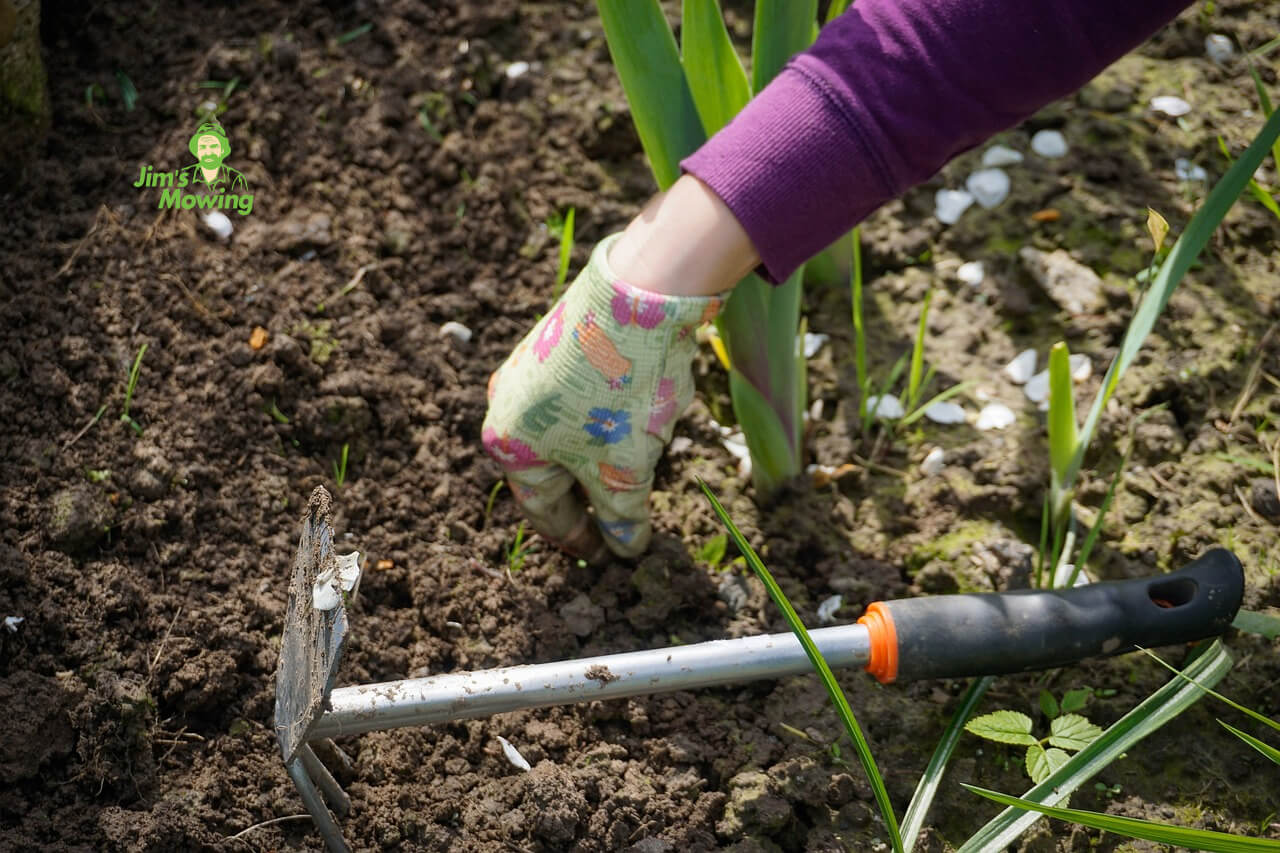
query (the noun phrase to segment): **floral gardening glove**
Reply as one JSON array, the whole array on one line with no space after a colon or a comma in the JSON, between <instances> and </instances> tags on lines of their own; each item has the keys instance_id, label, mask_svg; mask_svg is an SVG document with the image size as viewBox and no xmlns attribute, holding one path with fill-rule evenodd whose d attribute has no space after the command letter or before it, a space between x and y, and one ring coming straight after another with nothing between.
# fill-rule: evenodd
<instances>
[{"instance_id":1,"label":"floral gardening glove","mask_svg":"<svg viewBox=\"0 0 1280 853\"><path fill-rule=\"evenodd\" d=\"M616 235L598 243L586 268L491 377L488 388L489 408L482 434L485 449L503 467L514 496L536 529L568 552L589 560L604 557L603 545L622 557L644 552L651 536L648 507L654 468L673 431L675 420L694 396L691 369L697 326L714 318L723 301L716 297L674 297L641 290L615 278L606 259ZM594 525L574 489L576 482L594 509Z\"/></svg>"}]
</instances>

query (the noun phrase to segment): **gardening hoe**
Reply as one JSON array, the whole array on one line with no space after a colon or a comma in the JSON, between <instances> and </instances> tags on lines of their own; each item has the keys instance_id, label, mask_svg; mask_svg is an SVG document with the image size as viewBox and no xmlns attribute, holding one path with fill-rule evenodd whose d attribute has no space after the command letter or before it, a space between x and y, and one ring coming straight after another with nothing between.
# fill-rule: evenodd
<instances>
[{"instance_id":1,"label":"gardening hoe","mask_svg":"<svg viewBox=\"0 0 1280 853\"><path fill-rule=\"evenodd\" d=\"M713 641L661 649L338 688L333 688L348 624L344 603L326 584L338 575L328 493L320 486L312 494L294 564L276 683L275 724L285 766L331 852L349 850L324 801L339 817L347 813L351 802L308 744L325 738L492 715L516 710L705 687L806 673L812 666L798 640L790 633ZM1007 593L947 595L872 603L857 624L817 629L810 635L831 667L861 666L882 682L1004 674L1062 666L1093 656L1182 643L1222 634L1231 623L1242 601L1243 567L1231 552L1215 548L1177 572L1150 578L1092 584L1064 590L1027 590Z\"/></svg>"}]
</instances>

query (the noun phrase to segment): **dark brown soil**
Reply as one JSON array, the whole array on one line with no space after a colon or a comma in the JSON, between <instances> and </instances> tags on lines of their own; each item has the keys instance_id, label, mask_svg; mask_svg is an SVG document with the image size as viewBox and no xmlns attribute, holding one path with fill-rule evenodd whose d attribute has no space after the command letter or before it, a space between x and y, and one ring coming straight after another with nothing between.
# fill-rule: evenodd
<instances>
[{"instance_id":1,"label":"dark brown soil","mask_svg":"<svg viewBox=\"0 0 1280 853\"><path fill-rule=\"evenodd\" d=\"M926 353L942 377L982 380L973 391L1013 403L1019 424L999 434L921 423L876 448L879 465L822 488L799 487L772 510L759 509L708 420L728 407L713 359L701 356L702 398L677 432L692 443L659 467L654 550L640 562L587 569L536 543L518 573L506 571L518 514L504 493L485 511L499 472L478 443L488 374L547 305L557 248L544 223L554 212L577 208L576 271L596 240L621 227L653 188L591 8L562 2L90 4L45 1L44 37L55 120L44 152L18 185L0 189L0 408L8 422L0 455L0 614L25 620L0 634L0 850L316 850L320 840L304 819L245 829L304 810L280 763L272 729L273 677L300 514L316 484L331 488L342 546L369 554L341 680L347 684L682 643L784 629L755 580L733 611L717 593L726 576L693 556L719 529L693 482L700 475L719 492L807 621L833 591L844 594L843 621L874 599L1007 585L1020 540L1034 544L1047 474L1042 420L997 370L1019 350L1064 338L1095 361L1086 401L1118 344L1136 292L1129 278L1146 264L1145 207L1157 207L1179 232L1206 188L1174 178L1173 159L1186 155L1219 176L1218 133L1238 152L1259 125L1249 77L1238 61L1221 70L1203 57L1203 35L1221 30L1254 47L1276 34L1262 3L1196 7L1090 87L1003 137L1021 150L1038 127L1062 127L1073 149L1066 159L1025 164L1006 205L944 230L931 216L934 190L963 183L976 154L878 214L867 227L876 376L905 348L927 288L937 286ZM355 804L343 830L359 850L872 850L886 837L856 763L816 680L794 679L358 736L340 744L352 763L336 772ZM1247 607L1280 607L1274 500L1256 481L1277 435L1280 317L1279 222L1246 196L1176 298L1106 417L1080 493L1086 507L1100 504L1133 417L1162 402L1168 408L1144 422L1093 568L1112 578L1173 568L1214 543L1234 547L1248 567ZM1215 727L1227 709L1201 703L1101 775L1108 792L1080 791L1074 804L1278 839L1276 767ZM223 98L233 164L254 188L254 207L223 243L193 213L157 211L158 191L134 188L140 166L180 169L201 102ZM841 676L901 811L965 684L951 681L883 688L859 672ZM810 327L833 337L813 363L812 460L838 466L871 449L858 433L846 287L817 285L808 292ZM1107 688L1086 713L1110 724L1166 679L1150 661L1128 657L999 682L982 707L1033 710L1041 686ZM961 780L1015 793L1027 787L1017 755L965 737L930 820L928 850L959 844L996 810L958 788ZM1107 275L1108 312L1083 319L1062 314L1018 270L1017 247L1062 248ZM1227 641L1238 664L1219 689L1267 714L1277 712L1277 644L1234 632ZM1053 823L1024 838L1026 851L1119 849L1122 840ZM1180 124L1150 113L1148 97L1184 93L1198 108ZM979 289L956 283L955 266L979 258L988 266ZM121 420L130 365L147 345L129 411L140 432ZM934 444L948 451L943 475L925 479L917 464ZM497 735L513 741L534 769L523 774L504 759ZM438 333L447 320L475 331L467 344ZM117 72L137 87L137 106L126 110ZM1038 225L1029 214L1052 205L1062 218ZM345 446L346 483L333 482Z\"/></svg>"}]
</instances>

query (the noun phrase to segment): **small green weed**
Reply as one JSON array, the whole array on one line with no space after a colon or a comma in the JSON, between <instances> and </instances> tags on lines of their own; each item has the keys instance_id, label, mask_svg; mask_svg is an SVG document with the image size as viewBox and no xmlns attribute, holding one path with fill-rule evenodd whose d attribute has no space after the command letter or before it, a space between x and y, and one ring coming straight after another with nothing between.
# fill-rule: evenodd
<instances>
[{"instance_id":1,"label":"small green weed","mask_svg":"<svg viewBox=\"0 0 1280 853\"><path fill-rule=\"evenodd\" d=\"M1039 784L1070 760L1070 753L1083 749L1103 734L1103 730L1075 711L1083 708L1092 692L1089 688L1066 691L1060 703L1049 691L1041 691L1039 701L1041 710L1050 721L1050 733L1038 739L1033 733L1034 724L1029 716L1013 710L999 710L970 720L965 726L966 731L994 742L1027 747L1024 762L1025 769L1034 783Z\"/></svg>"},{"instance_id":2,"label":"small green weed","mask_svg":"<svg viewBox=\"0 0 1280 853\"><path fill-rule=\"evenodd\" d=\"M567 280L572 251L574 244L574 233L576 208L571 207L562 219L558 213L554 214L547 222L548 230L559 238L558 264L556 277L551 299L553 303L557 300Z\"/></svg>"},{"instance_id":3,"label":"small green weed","mask_svg":"<svg viewBox=\"0 0 1280 853\"><path fill-rule=\"evenodd\" d=\"M142 427L130 416L130 407L139 377L141 363L148 346L145 342L140 348L130 369L120 421L128 424L139 436L143 432Z\"/></svg>"},{"instance_id":4,"label":"small green weed","mask_svg":"<svg viewBox=\"0 0 1280 853\"><path fill-rule=\"evenodd\" d=\"M335 483L340 488L344 486L347 476L349 444L344 442L341 452L340 460L335 460L332 464Z\"/></svg>"},{"instance_id":5,"label":"small green weed","mask_svg":"<svg viewBox=\"0 0 1280 853\"><path fill-rule=\"evenodd\" d=\"M727 534L719 533L707 541L696 553L696 559L706 563L712 570L719 570L727 549Z\"/></svg>"},{"instance_id":6,"label":"small green weed","mask_svg":"<svg viewBox=\"0 0 1280 853\"><path fill-rule=\"evenodd\" d=\"M522 569L532 542L525 542L526 522L520 521L513 542L506 550L507 565L508 575L514 575Z\"/></svg>"}]
</instances>

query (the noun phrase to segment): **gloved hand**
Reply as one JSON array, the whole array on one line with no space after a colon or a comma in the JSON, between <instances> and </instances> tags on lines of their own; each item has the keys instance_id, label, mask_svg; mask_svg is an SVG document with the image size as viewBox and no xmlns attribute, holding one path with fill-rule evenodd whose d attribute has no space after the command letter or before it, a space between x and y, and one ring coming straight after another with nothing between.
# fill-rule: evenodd
<instances>
[{"instance_id":1,"label":"gloved hand","mask_svg":"<svg viewBox=\"0 0 1280 853\"><path fill-rule=\"evenodd\" d=\"M620 556L636 556L646 549L651 534L648 507L654 468L673 431L675 420L693 398L691 363L696 347L695 328L715 317L723 301L717 297L674 297L637 289L615 278L606 259L617 234L598 243L586 268L491 377L488 390L489 408L482 430L483 446L505 471L512 493L535 528L566 551L588 560L604 557L604 545ZM594 524L575 490L579 485L594 510Z\"/></svg>"}]
</instances>

